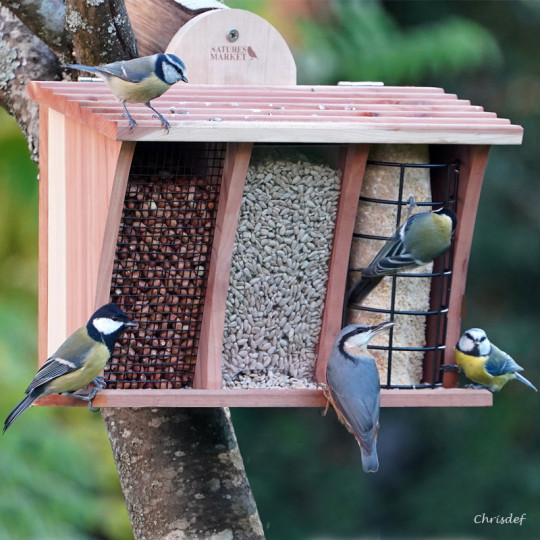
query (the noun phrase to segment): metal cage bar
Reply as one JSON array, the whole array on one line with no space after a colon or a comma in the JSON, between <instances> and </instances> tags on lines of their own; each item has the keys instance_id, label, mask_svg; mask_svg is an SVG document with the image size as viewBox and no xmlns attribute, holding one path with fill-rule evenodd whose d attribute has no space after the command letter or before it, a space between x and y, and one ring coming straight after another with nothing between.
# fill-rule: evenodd
<instances>
[{"instance_id":1,"label":"metal cage bar","mask_svg":"<svg viewBox=\"0 0 540 540\"><path fill-rule=\"evenodd\" d=\"M350 305L348 309L385 314L393 321L396 315L409 317L422 316L426 317L426 345L421 347L398 347L393 345L393 329L390 329L388 346L369 345L369 349L387 352L387 369L386 380L381 381L381 387L391 389L410 389L433 388L443 385L440 367L444 362L447 321L452 275L453 245L449 251L435 261L433 271L429 273L398 273L392 277L390 308L386 309L355 305ZM361 201L379 204L396 206L396 230L402 222L402 208L410 203L403 200L405 173L408 168L424 168L431 171L432 192L437 194L431 202L416 202L417 206L431 208L445 206L457 212L457 197L459 182L459 164L456 160L450 163L420 164L399 163L369 160L367 164L385 167L396 167L400 168L398 195L397 199L380 199L361 196ZM424 279L431 278L430 310L426 311L405 311L396 309L397 279ZM405 351L424 352L423 378L419 385L401 385L391 384L393 351ZM373 234L354 233L352 237L387 241L390 237ZM438 184L435 190L434 179L434 171L439 176L444 171L444 185L437 179ZM348 272L357 272L362 269L350 268Z\"/></svg>"}]
</instances>

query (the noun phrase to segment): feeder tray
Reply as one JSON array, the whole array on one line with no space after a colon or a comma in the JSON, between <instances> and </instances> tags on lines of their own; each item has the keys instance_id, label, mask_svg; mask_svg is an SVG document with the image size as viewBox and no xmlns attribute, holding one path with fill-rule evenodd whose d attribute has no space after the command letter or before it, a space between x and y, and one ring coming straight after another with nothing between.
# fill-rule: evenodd
<instances>
[{"instance_id":1,"label":"feeder tray","mask_svg":"<svg viewBox=\"0 0 540 540\"><path fill-rule=\"evenodd\" d=\"M129 106L139 125L132 132L121 115L122 108L103 83L31 82L29 95L40 104L40 247L39 354L42 363L70 333L83 324L95 307L114 300L139 322L140 328L122 337L105 372L109 385L94 400L96 407L193 406L323 406L326 401L318 384L325 381L326 362L340 327L350 252L364 175L374 145L429 145L429 164L386 163L381 165L404 168L424 165L429 175L433 201L418 201L424 206L449 205L457 211L459 222L451 250L426 277L432 282L429 310L405 315L427 317L426 345L415 348L425 355L422 383L402 388L382 379L381 404L385 406L490 406L492 394L483 390L457 389L455 373L440 374L440 364L453 362L449 354L459 337L467 267L481 185L490 144L521 144L523 129L439 88L366 86L271 86L269 81L256 85L192 84L175 86L153 103L172 125L168 134L145 106ZM302 167L303 162L320 169L326 180L315 190L326 211L320 223L331 220L329 243L314 244L316 233L306 228L304 236L326 259L319 302L313 300L315 336L310 334L304 350L294 339L294 329L265 342L274 330L268 325L260 336L249 333L257 324L242 318L241 304L252 296L242 292L258 275L235 281L237 273L250 273L244 249L253 249L260 232L240 231L246 205L257 203L249 189L266 189L284 167ZM277 348L293 357L308 350L314 369L305 387L227 388L227 381L242 364L236 355L242 339L252 347L276 348L258 366L259 371L284 369ZM279 206L269 194L264 223L253 223L253 229L270 228L269 236L259 246L261 253L277 253L289 227L283 214L272 216ZM321 284L316 276L304 276L301 270L282 274L288 280L298 276L298 282L279 290L284 305ZM399 198L374 202L395 205L402 221L408 193L404 187ZM81 405L76 399L50 395L39 402L48 405ZM245 72L250 62L265 62L263 53L240 60L235 69ZM300 192L312 189L306 171L297 174ZM256 187L260 161L274 171ZM251 41L238 44L258 51L265 50L254 34ZM287 247L291 269L303 260ZM175 38L173 51L182 57L183 40ZM277 299L263 309L280 314ZM225 10L210 17L232 17L237 10ZM229 339L232 332L247 331L246 338ZM389 345L386 352L391 356L400 347ZM383 317L399 314L394 305ZM302 205L291 209L302 215Z\"/></svg>"}]
</instances>

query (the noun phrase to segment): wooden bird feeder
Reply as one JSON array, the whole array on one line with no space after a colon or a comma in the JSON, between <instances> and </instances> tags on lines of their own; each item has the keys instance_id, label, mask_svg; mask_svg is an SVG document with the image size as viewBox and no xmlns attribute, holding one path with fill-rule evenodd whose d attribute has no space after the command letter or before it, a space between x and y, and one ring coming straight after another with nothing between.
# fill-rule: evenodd
<instances>
[{"instance_id":1,"label":"wooden bird feeder","mask_svg":"<svg viewBox=\"0 0 540 540\"><path fill-rule=\"evenodd\" d=\"M197 406L324 406L325 398L317 383L324 383L327 358L340 328L349 257L364 204L393 203L399 214L393 228L407 216L407 168L422 167L417 163L381 162L379 149L425 148L430 200L416 197L418 205L448 204L457 211L459 222L451 252L429 272L428 307L423 311L426 340L419 345L424 369L418 381L407 385L393 384L390 374L381 375L382 406L490 406L490 392L456 388L456 373L440 374L440 364L453 362L453 348L460 335L461 309L475 218L490 145L521 144L523 129L439 88L387 87L381 85L295 86L295 63L282 37L261 18L237 9L200 14L178 32L167 51L177 53L187 64L190 84L178 84L152 103L172 124L168 134L143 104L129 108L139 125L131 132L120 105L102 82L32 82L29 95L40 104L40 220L39 353L41 362L100 305L112 300L122 306L141 326L121 340L105 373L109 386L95 398L96 407ZM365 193L368 170L386 165L400 171L399 195L388 196L374 188ZM393 305L380 312L383 319L416 314ZM49 395L40 404L81 405L76 399ZM393 341L382 352L409 350ZM380 241L389 232L374 231L373 238Z\"/></svg>"}]
</instances>

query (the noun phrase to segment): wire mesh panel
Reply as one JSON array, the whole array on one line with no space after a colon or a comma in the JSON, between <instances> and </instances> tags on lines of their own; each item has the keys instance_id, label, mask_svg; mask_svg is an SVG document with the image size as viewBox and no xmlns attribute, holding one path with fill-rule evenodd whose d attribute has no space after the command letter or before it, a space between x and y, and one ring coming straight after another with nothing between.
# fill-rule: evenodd
<instances>
[{"instance_id":1,"label":"wire mesh panel","mask_svg":"<svg viewBox=\"0 0 540 540\"><path fill-rule=\"evenodd\" d=\"M365 305L349 305L350 312L364 313L370 316L380 317L379 321L400 319L401 324L405 326L413 326L420 321L425 325L425 342L416 346L401 346L395 342L395 326L388 334L388 343L384 345L376 344L367 346L376 352L378 358L384 357L384 367L381 378L381 388L431 388L442 385L440 367L444 362L447 319L450 295L452 273L453 247L435 260L431 271L411 271L397 274L386 279L391 280L389 305L384 308ZM395 209L395 229L399 227L408 216L410 203L407 191L407 173L412 169L425 169L429 172L433 197L430 201L413 201L423 211L428 211L444 206L456 211L459 176L459 162L454 162L447 164L420 164L368 161L368 165L395 168L399 169L399 184L397 198L391 199L360 196L360 201L376 207L392 205ZM400 280L430 280L429 309L408 309L398 306L396 298ZM423 356L422 376L419 384L396 384L393 380L393 366L396 354L419 354ZM379 250L390 237L376 234L362 234L354 232L355 238L377 242ZM358 273L362 268L349 268L351 274Z\"/></svg>"},{"instance_id":2,"label":"wire mesh panel","mask_svg":"<svg viewBox=\"0 0 540 540\"><path fill-rule=\"evenodd\" d=\"M109 388L137 389L144 388L163 389L189 387L192 383L196 361L207 279L225 151L224 143L165 143L149 142L137 144L128 180L114 263L111 288L111 299L139 322L139 327L128 333L120 340L105 373Z\"/></svg>"}]
</instances>

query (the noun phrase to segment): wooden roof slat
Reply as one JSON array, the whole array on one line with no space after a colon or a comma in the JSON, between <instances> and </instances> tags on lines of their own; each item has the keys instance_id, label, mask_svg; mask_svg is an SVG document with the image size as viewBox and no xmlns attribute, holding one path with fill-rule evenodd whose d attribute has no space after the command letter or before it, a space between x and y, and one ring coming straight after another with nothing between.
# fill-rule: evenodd
<instances>
[{"instance_id":1,"label":"wooden roof slat","mask_svg":"<svg viewBox=\"0 0 540 540\"><path fill-rule=\"evenodd\" d=\"M440 88L365 86L294 86L286 87L250 86L176 85L160 98L153 101L154 106L171 122L171 131L167 134L148 108L141 104L130 104L129 109L139 124L134 131L130 131L120 104L104 83L43 81L29 83L28 90L33 99L117 140L211 140L265 142L338 142L367 143L373 142L414 143L424 142L454 144L520 144L523 130L509 121L444 91Z\"/></svg>"}]
</instances>

